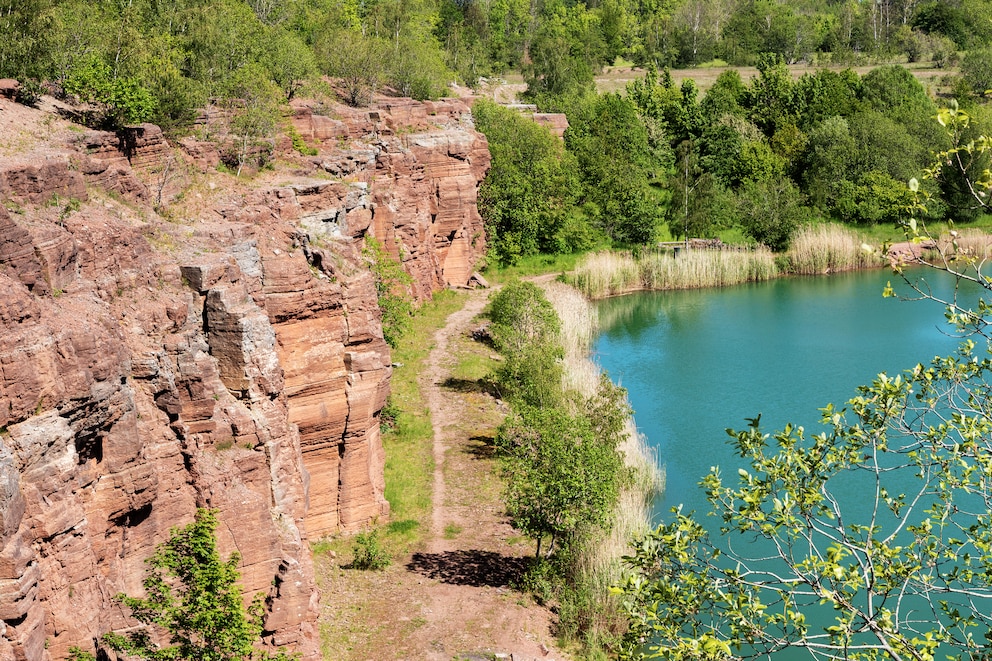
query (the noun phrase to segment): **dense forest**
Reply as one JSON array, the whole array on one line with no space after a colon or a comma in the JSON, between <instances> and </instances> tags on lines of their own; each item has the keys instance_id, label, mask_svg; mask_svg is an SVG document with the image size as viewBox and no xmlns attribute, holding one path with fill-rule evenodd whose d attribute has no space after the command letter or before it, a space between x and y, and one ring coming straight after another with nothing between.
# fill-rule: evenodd
<instances>
[{"instance_id":1,"label":"dense forest","mask_svg":"<svg viewBox=\"0 0 992 661\"><path fill-rule=\"evenodd\" d=\"M495 262L510 263L527 254L571 252L605 244L637 245L662 236L732 236L783 250L797 225L820 218L864 225L889 222L901 214L911 195L906 183L929 163L931 153L949 148L948 136L934 121L938 101L902 66L884 65L861 76L843 66L926 60L956 73L947 77L949 93L970 110L972 134L982 133L991 119L980 103L992 82L992 4L985 0L844 0L435 0L0 0L0 76L22 80L24 100L46 90L99 108L90 121L107 126L150 120L175 133L189 130L199 110L210 102L233 108L232 130L248 142L265 140L278 128L280 106L297 95L335 92L344 103L364 105L379 91L425 99L445 95L452 81L483 88L491 77L520 70L527 84L525 98L542 110L567 112L570 126L564 145L514 112L481 101L476 107L477 126L489 136L495 163L481 196ZM932 216L968 222L980 211L952 175L931 182ZM731 69L703 96L691 80L675 86L667 68L713 62L756 66L760 74L747 82ZM620 94L596 95L592 78L604 65L620 62L644 67L649 73ZM785 65L804 62L810 72L795 80Z\"/></svg>"}]
</instances>

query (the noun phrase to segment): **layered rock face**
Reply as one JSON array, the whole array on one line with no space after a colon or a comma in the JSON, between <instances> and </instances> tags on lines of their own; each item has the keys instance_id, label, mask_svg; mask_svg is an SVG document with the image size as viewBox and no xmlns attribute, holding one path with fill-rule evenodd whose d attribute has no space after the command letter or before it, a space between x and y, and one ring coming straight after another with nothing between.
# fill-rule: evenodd
<instances>
[{"instance_id":1,"label":"layered rock face","mask_svg":"<svg viewBox=\"0 0 992 661\"><path fill-rule=\"evenodd\" d=\"M77 131L43 153L0 153L0 376L0 659L61 659L72 645L95 651L100 634L135 625L112 599L116 593L141 594L145 560L173 527L188 524L199 506L218 509L221 553L239 551L244 591L267 595L264 641L318 659L314 622L319 608L307 541L330 533L355 530L387 515L378 416L388 394L390 356L382 334L373 278L362 254L365 236L375 235L415 278L414 294L422 300L442 286L465 284L484 245L474 194L489 162L484 138L472 131L464 105L454 102L433 107L400 100L393 107L341 112L335 121L300 107L294 122L321 152L291 175L247 186L228 178L201 180L196 171L211 164L209 145L189 140L181 182L167 185L165 160L185 158L149 124L120 135ZM166 190L178 191L169 223L150 209ZM0 100L0 121L19 112L29 124L36 113ZM327 179L339 164L351 172Z\"/></svg>"}]
</instances>

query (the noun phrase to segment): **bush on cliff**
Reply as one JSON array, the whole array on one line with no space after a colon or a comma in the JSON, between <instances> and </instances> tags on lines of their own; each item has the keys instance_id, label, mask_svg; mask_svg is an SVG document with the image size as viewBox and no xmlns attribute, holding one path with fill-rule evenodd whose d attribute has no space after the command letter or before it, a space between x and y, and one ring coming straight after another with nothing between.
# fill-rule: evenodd
<instances>
[{"instance_id":1,"label":"bush on cliff","mask_svg":"<svg viewBox=\"0 0 992 661\"><path fill-rule=\"evenodd\" d=\"M193 523L172 530L169 540L159 545L153 555L145 561L148 566L143 584L147 596L138 598L119 593L114 600L130 608L133 618L147 626L121 635L111 631L103 639L113 650L151 661L167 660L242 661L257 659L268 661L287 661L293 657L281 652L274 654L259 651L254 646L261 638L264 595L257 593L249 606L245 606L237 568L241 556L233 552L225 562L217 551L215 531L218 522L214 510L198 509ZM165 633L169 644L159 644L147 627L152 627ZM77 658L85 658L85 653L76 651Z\"/></svg>"},{"instance_id":2,"label":"bush on cliff","mask_svg":"<svg viewBox=\"0 0 992 661\"><path fill-rule=\"evenodd\" d=\"M412 322L413 306L409 290L412 279L399 262L391 258L378 241L373 236L366 236L363 256L368 262L375 280L378 302L382 317L382 325L384 338L391 347L395 348L400 337L408 331Z\"/></svg>"}]
</instances>

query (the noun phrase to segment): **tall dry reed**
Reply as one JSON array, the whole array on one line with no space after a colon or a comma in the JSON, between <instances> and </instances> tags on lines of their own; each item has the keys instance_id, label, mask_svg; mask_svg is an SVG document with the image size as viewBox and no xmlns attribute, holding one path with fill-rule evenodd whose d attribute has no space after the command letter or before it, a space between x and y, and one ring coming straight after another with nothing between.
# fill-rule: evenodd
<instances>
[{"instance_id":1,"label":"tall dry reed","mask_svg":"<svg viewBox=\"0 0 992 661\"><path fill-rule=\"evenodd\" d=\"M882 266L884 262L880 257L869 252L863 248L865 241L858 233L846 227L835 224L807 225L800 229L794 237L787 255L789 272L806 275L812 275Z\"/></svg>"},{"instance_id":2,"label":"tall dry reed","mask_svg":"<svg viewBox=\"0 0 992 661\"><path fill-rule=\"evenodd\" d=\"M587 296L593 298L601 298L634 290L640 288L640 272L637 262L630 252L600 251L586 255L578 262L568 281Z\"/></svg>"},{"instance_id":3,"label":"tall dry reed","mask_svg":"<svg viewBox=\"0 0 992 661\"><path fill-rule=\"evenodd\" d=\"M621 625L616 618L622 619L620 605L609 591L610 587L622 581L624 570L621 559L628 554L630 541L637 535L646 532L651 524L650 502L664 486L664 477L656 455L646 445L644 436L638 432L631 418L626 421L625 434L620 447L632 477L623 487L615 509L609 534L589 541L574 560L573 577L596 600L588 610L602 620L597 626L609 631ZM596 309L576 288L560 283L549 283L545 288L545 294L562 321L562 336L565 347L565 369L563 384L566 389L579 393L584 400L596 393L602 373L600 368L589 359L589 352L598 324Z\"/></svg>"},{"instance_id":4,"label":"tall dry reed","mask_svg":"<svg viewBox=\"0 0 992 661\"><path fill-rule=\"evenodd\" d=\"M778 274L773 255L766 247L753 250L741 251L707 250L693 250L681 251L675 255L664 253L652 253L642 258L639 262L642 283L645 288L659 290L687 289L724 286L771 279Z\"/></svg>"},{"instance_id":5,"label":"tall dry reed","mask_svg":"<svg viewBox=\"0 0 992 661\"><path fill-rule=\"evenodd\" d=\"M670 290L722 286L771 279L777 275L774 257L769 250L761 248L754 250L739 251L703 250L684 250L677 253L650 252L637 258L626 252L602 252L590 254L579 262L568 281L590 298L599 298L641 289Z\"/></svg>"},{"instance_id":6,"label":"tall dry reed","mask_svg":"<svg viewBox=\"0 0 992 661\"><path fill-rule=\"evenodd\" d=\"M942 235L937 245L946 253L982 262L992 256L992 235L988 234L981 230L974 228L959 229L954 235Z\"/></svg>"}]
</instances>

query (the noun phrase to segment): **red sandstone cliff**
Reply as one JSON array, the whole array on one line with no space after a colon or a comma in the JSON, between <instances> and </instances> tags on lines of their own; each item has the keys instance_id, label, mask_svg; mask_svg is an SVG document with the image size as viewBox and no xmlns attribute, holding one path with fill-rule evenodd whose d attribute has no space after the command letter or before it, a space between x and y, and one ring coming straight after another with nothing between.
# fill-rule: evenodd
<instances>
[{"instance_id":1,"label":"red sandstone cliff","mask_svg":"<svg viewBox=\"0 0 992 661\"><path fill-rule=\"evenodd\" d=\"M426 105L400 99L364 112L338 108L335 120L301 105L292 121L319 153L247 184L212 170L217 155L209 143L186 139L180 151L149 124L118 135L83 130L0 99L0 443L0 659L60 659L72 645L92 650L99 634L131 624L112 595L140 593L145 560L173 527L190 522L197 506L219 509L221 549L241 552L244 590L268 595L265 640L317 658L315 622L318 603L307 541L340 530L355 530L386 514L378 416L389 390L390 356L381 332L374 282L360 254L365 235L375 235L415 278L414 295L421 300L445 285L466 283L485 244L474 195L489 162L485 139L471 129L466 107L458 101Z\"/></svg>"}]
</instances>

